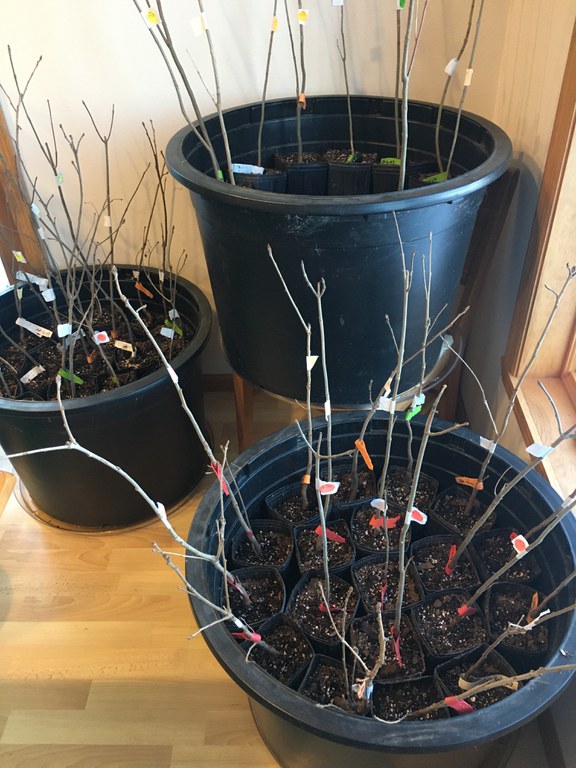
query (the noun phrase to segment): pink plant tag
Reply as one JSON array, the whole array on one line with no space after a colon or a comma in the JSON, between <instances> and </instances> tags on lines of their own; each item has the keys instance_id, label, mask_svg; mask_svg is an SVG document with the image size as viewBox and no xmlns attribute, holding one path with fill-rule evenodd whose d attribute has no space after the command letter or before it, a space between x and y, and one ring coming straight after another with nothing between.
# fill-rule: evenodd
<instances>
[{"instance_id":1,"label":"pink plant tag","mask_svg":"<svg viewBox=\"0 0 576 768\"><path fill-rule=\"evenodd\" d=\"M387 593L388 584L384 583L381 587L380 594L380 602L383 607L385 603L386 592Z\"/></svg>"},{"instance_id":2,"label":"pink plant tag","mask_svg":"<svg viewBox=\"0 0 576 768\"><path fill-rule=\"evenodd\" d=\"M400 646L400 634L393 626L391 631L393 642L395 654L399 668L403 668L403 663L401 655Z\"/></svg>"},{"instance_id":3,"label":"pink plant tag","mask_svg":"<svg viewBox=\"0 0 576 768\"><path fill-rule=\"evenodd\" d=\"M262 638L258 633L252 632L251 633L247 632L232 632L231 635L236 638L241 639L248 640L252 642L257 643L261 642Z\"/></svg>"},{"instance_id":4,"label":"pink plant tag","mask_svg":"<svg viewBox=\"0 0 576 768\"><path fill-rule=\"evenodd\" d=\"M413 521L421 525L426 524L428 518L426 514L422 512L418 509L414 507L407 515L407 522L409 523Z\"/></svg>"},{"instance_id":5,"label":"pink plant tag","mask_svg":"<svg viewBox=\"0 0 576 768\"><path fill-rule=\"evenodd\" d=\"M326 537L331 540L338 543L345 543L346 539L341 536L333 531L326 529ZM314 532L319 536L322 536L322 526L318 525Z\"/></svg>"},{"instance_id":6,"label":"pink plant tag","mask_svg":"<svg viewBox=\"0 0 576 768\"><path fill-rule=\"evenodd\" d=\"M475 711L473 706L463 699L459 699L453 696L449 696L444 699L445 703L452 709L457 712L462 714L469 713Z\"/></svg>"},{"instance_id":7,"label":"pink plant tag","mask_svg":"<svg viewBox=\"0 0 576 768\"><path fill-rule=\"evenodd\" d=\"M228 496L230 492L227 484L223 476L222 466L219 462L215 461L211 461L210 465L212 470L216 475L220 483L225 494Z\"/></svg>"},{"instance_id":8,"label":"pink plant tag","mask_svg":"<svg viewBox=\"0 0 576 768\"><path fill-rule=\"evenodd\" d=\"M477 607L464 604L457 609L459 616L464 617L470 617L476 614L478 610Z\"/></svg>"},{"instance_id":9,"label":"pink plant tag","mask_svg":"<svg viewBox=\"0 0 576 768\"><path fill-rule=\"evenodd\" d=\"M317 478L316 481L316 488L320 493L322 495L331 495L335 494L338 490L340 483L338 482L327 481L323 481Z\"/></svg>"},{"instance_id":10,"label":"pink plant tag","mask_svg":"<svg viewBox=\"0 0 576 768\"><path fill-rule=\"evenodd\" d=\"M517 558L521 558L525 553L529 545L527 539L523 536L516 533L511 533L510 538L512 542L512 545L517 554L516 555Z\"/></svg>"},{"instance_id":11,"label":"pink plant tag","mask_svg":"<svg viewBox=\"0 0 576 768\"><path fill-rule=\"evenodd\" d=\"M342 609L332 604L330 604L330 609L329 607L330 612L342 612ZM319 610L324 613L328 613L329 612L327 607L326 607L325 603L321 603L319 607Z\"/></svg>"}]
</instances>

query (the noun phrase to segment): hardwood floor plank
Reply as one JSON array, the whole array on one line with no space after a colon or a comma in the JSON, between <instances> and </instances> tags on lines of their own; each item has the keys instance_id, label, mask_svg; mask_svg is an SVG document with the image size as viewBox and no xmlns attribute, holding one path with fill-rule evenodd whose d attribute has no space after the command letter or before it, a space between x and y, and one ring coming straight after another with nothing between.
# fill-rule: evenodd
<instances>
[{"instance_id":1,"label":"hardwood floor plank","mask_svg":"<svg viewBox=\"0 0 576 768\"><path fill-rule=\"evenodd\" d=\"M168 746L142 746L132 745L128 746L49 744L39 744L31 746L0 744L0 768L30 768L34 766L45 768L172 768L172 749Z\"/></svg>"}]
</instances>

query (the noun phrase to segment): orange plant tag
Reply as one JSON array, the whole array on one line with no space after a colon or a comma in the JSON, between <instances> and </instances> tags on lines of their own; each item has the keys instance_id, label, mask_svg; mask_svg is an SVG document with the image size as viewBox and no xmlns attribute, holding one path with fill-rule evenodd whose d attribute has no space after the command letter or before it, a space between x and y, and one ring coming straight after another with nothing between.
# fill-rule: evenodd
<instances>
[{"instance_id":1,"label":"orange plant tag","mask_svg":"<svg viewBox=\"0 0 576 768\"><path fill-rule=\"evenodd\" d=\"M376 528L384 528L384 516L379 516L373 515L369 523L371 527ZM393 529L397 526L400 516L392 518L386 518L386 529Z\"/></svg>"},{"instance_id":2,"label":"orange plant tag","mask_svg":"<svg viewBox=\"0 0 576 768\"><path fill-rule=\"evenodd\" d=\"M471 478L460 476L454 477L457 484L468 486L477 490L483 490L483 482L475 478Z\"/></svg>"},{"instance_id":3,"label":"orange plant tag","mask_svg":"<svg viewBox=\"0 0 576 768\"><path fill-rule=\"evenodd\" d=\"M97 350L92 350L87 356L87 363L92 364L96 358L98 354Z\"/></svg>"},{"instance_id":4,"label":"orange plant tag","mask_svg":"<svg viewBox=\"0 0 576 768\"><path fill-rule=\"evenodd\" d=\"M298 97L298 103L301 104L303 109L306 109L306 98L305 93L301 92Z\"/></svg>"},{"instance_id":5,"label":"orange plant tag","mask_svg":"<svg viewBox=\"0 0 576 768\"><path fill-rule=\"evenodd\" d=\"M531 616L537 610L539 602L539 597L538 592L535 592L533 596L532 597L530 609L528 615L529 616Z\"/></svg>"},{"instance_id":6,"label":"orange plant tag","mask_svg":"<svg viewBox=\"0 0 576 768\"><path fill-rule=\"evenodd\" d=\"M150 298L153 298L153 293L143 286L140 282L135 282L135 287L136 289Z\"/></svg>"},{"instance_id":7,"label":"orange plant tag","mask_svg":"<svg viewBox=\"0 0 576 768\"><path fill-rule=\"evenodd\" d=\"M373 470L373 464L371 459L367 451L364 440L357 439L355 442L356 447L362 456L369 470Z\"/></svg>"},{"instance_id":8,"label":"orange plant tag","mask_svg":"<svg viewBox=\"0 0 576 768\"><path fill-rule=\"evenodd\" d=\"M301 479L302 484L306 484L307 485L311 483L311 476L308 474L304 474Z\"/></svg>"}]
</instances>

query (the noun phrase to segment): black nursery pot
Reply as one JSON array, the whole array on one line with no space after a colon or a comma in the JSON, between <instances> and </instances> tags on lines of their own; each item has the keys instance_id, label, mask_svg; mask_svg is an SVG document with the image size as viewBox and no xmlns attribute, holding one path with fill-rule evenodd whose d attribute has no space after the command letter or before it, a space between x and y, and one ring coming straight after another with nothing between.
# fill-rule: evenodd
<instances>
[{"instance_id":1,"label":"black nursery pot","mask_svg":"<svg viewBox=\"0 0 576 768\"><path fill-rule=\"evenodd\" d=\"M391 725L317 706L273 679L254 665L245 664L244 653L222 625L216 625L202 634L215 656L232 678L248 693L253 716L265 742L283 768L326 768L347 768L351 765L378 768L476 768L482 765L498 765L503 738L538 715L558 697L572 679L572 672L555 672L530 681L510 697L486 709L466 715L464 729L460 718L446 718L439 722L403 722ZM306 465L306 448L295 426L264 439L240 455L235 463L237 481L247 507L259 508L265 496L285 483L288 478L302 476ZM430 440L424 461L424 470L439 480L441 489L451 485L455 474L476 477L485 455L478 436L465 428ZM521 520L528 528L536 525L552 513L560 503L559 497L537 473L530 473L510 491L501 510L501 518L517 529ZM543 569L540 590L544 593L572 572L576 558L576 519L567 515L540 546ZM220 493L215 482L200 504L190 530L189 543L206 551L216 552L215 522L219 516ZM576 654L576 619L572 613L554 619L546 665L564 665L563 653ZM333 452L346 451L358 436L363 414L335 414L333 426ZM213 600L219 597L218 577L208 564L191 559L186 563L187 577L201 593ZM381 456L386 435L387 419L379 414L371 423L365 438L370 455L377 461ZM487 490L510 467L517 471L526 465L506 450L498 447L492 461ZM408 432L404 423L398 422L391 449L396 464L406 456ZM211 608L192 596L191 603L199 626L207 626L220 616ZM412 422L416 451L422 436L422 423L418 416ZM576 601L574 585L569 585L563 594L566 605ZM228 503L224 509L228 520L233 520L233 511ZM325 419L315 421L315 430L325 429ZM449 426L438 422L438 429Z\"/></svg>"},{"instance_id":2,"label":"black nursery pot","mask_svg":"<svg viewBox=\"0 0 576 768\"><path fill-rule=\"evenodd\" d=\"M206 464L205 453L183 409L168 373L161 368L139 380L113 390L85 397L64 400L64 409L73 434L80 444L118 466L135 479L151 498L169 509L186 497L203 476ZM43 453L14 459L12 463L31 499L55 524L102 529L123 527L154 518L154 513L126 480L111 469L76 451L71 450ZM7 454L66 444L67 439L57 402L12 400L0 397L0 443ZM171 361L189 405L205 430L200 360L211 327L212 313L206 297L194 284L178 277L176 307L196 331L191 344ZM0 297L0 322L5 331L13 329L16 316L13 294L11 288ZM137 297L131 268L118 267L122 289L132 301ZM39 321L39 301L26 290L23 300L22 316Z\"/></svg>"},{"instance_id":3,"label":"black nursery pot","mask_svg":"<svg viewBox=\"0 0 576 768\"><path fill-rule=\"evenodd\" d=\"M267 253L268 243L303 319L317 327L317 303L302 277L302 261L313 284L324 277L328 286L323 302L325 316L340 319L325 328L332 406L369 405L369 381L384 382L397 361L393 338L381 314L384 306L397 338L401 328L403 287L396 223L407 252L426 253L432 235L434 252L434 287L429 314L433 317L446 305L446 318L452 309L476 218L486 187L506 170L512 149L507 135L487 120L463 113L454 161L462 173L449 181L417 189L371 195L278 194L242 188L213 178L211 159L188 125L169 141L165 157L171 174L191 192L215 299L225 351L234 371L254 385L285 397L305 400L306 373L301 326ZM301 121L306 152L324 153L327 149L349 147L347 99L343 95L309 98ZM351 98L356 149L384 156L395 154L394 99L357 96ZM262 160L268 166L274 153L289 154L296 149L296 123L293 98L269 102L266 106ZM254 104L226 111L225 118L233 162L255 163L261 104ZM413 101L409 109L410 153L433 160L437 106ZM415 270L410 296L406 356L420 348L426 293L421 270ZM444 107L440 137L441 154L448 157L458 113ZM222 166L225 161L219 120L215 116L204 121ZM421 358L403 366L402 387L406 390L420 380ZM441 353L441 339L427 348L427 370L432 370ZM313 377L312 402L324 403L321 377Z\"/></svg>"}]
</instances>

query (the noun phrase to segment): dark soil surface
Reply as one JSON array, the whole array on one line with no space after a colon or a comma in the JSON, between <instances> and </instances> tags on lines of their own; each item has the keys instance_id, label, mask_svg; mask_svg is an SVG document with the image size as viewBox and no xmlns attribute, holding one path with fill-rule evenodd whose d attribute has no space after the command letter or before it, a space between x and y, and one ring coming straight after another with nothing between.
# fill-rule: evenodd
<instances>
[{"instance_id":1,"label":"dark soil surface","mask_svg":"<svg viewBox=\"0 0 576 768\"><path fill-rule=\"evenodd\" d=\"M397 551L399 546L400 534L402 526L403 510L389 507L387 517L392 522L396 516L400 518L393 528L375 527L370 524L373 516L378 515L378 511L367 503L354 512L351 523L353 540L356 545L377 552L386 551L387 547L392 551ZM409 543L410 537L409 531L407 540Z\"/></svg>"},{"instance_id":2,"label":"dark soil surface","mask_svg":"<svg viewBox=\"0 0 576 768\"><path fill-rule=\"evenodd\" d=\"M255 569L254 574L250 576L242 574L239 575L241 585L248 595L248 601L239 590L229 584L229 592L230 604L232 612L248 624L253 626L274 615L283 609L284 591L282 580L279 574L269 569L260 573Z\"/></svg>"},{"instance_id":3,"label":"dark soil surface","mask_svg":"<svg viewBox=\"0 0 576 768\"><path fill-rule=\"evenodd\" d=\"M470 590L478 586L479 580L478 575L469 555L465 551L459 560L451 575L445 571L451 552L451 546L459 543L455 538L451 541L444 541L424 540L418 543L413 549L413 561L422 583L427 592L433 592L458 588Z\"/></svg>"},{"instance_id":4,"label":"dark soil surface","mask_svg":"<svg viewBox=\"0 0 576 768\"><path fill-rule=\"evenodd\" d=\"M486 578L490 576L516 556L510 538L510 531L498 529L480 537L474 537L473 546L478 556L480 563L485 572ZM500 581L523 583L531 582L540 575L541 570L533 554L529 553L516 561L511 568L499 577Z\"/></svg>"},{"instance_id":5,"label":"dark soil surface","mask_svg":"<svg viewBox=\"0 0 576 768\"><path fill-rule=\"evenodd\" d=\"M352 684L350 670L345 674L342 664L328 658L317 656L300 689L300 693L322 705L332 704L352 714L365 715L369 709L367 702L348 695Z\"/></svg>"},{"instance_id":6,"label":"dark soil surface","mask_svg":"<svg viewBox=\"0 0 576 768\"><path fill-rule=\"evenodd\" d=\"M469 687L495 675L511 676L512 672L503 659L496 654L492 653L469 675L469 671L473 666L471 662L463 662L444 670L438 671L439 680L444 684L449 695L455 696L460 694ZM465 700L475 709L482 709L505 698L514 692L513 687L499 686L472 696ZM460 684L461 678L463 685Z\"/></svg>"},{"instance_id":7,"label":"dark soil surface","mask_svg":"<svg viewBox=\"0 0 576 768\"><path fill-rule=\"evenodd\" d=\"M441 697L432 677L427 677L416 680L406 681L398 683L385 683L377 684L374 690L373 713L376 717L388 721L395 721L403 717L410 712L415 712L439 701ZM409 715L407 719L412 720L424 720L437 719L447 716L443 708L423 715Z\"/></svg>"},{"instance_id":8,"label":"dark soil surface","mask_svg":"<svg viewBox=\"0 0 576 768\"><path fill-rule=\"evenodd\" d=\"M466 600L466 596L460 593L444 593L416 607L413 613L413 618L425 641L429 646L433 655L442 656L454 653L462 653L486 642L487 634L483 615L479 612L474 615L460 617L457 610Z\"/></svg>"},{"instance_id":9,"label":"dark soil surface","mask_svg":"<svg viewBox=\"0 0 576 768\"><path fill-rule=\"evenodd\" d=\"M262 639L271 649L264 648L259 644L254 646L250 654L250 659L264 669L271 675L282 683L288 684L301 669L309 662L313 655L311 646L301 631L287 623L280 623L265 632L261 631Z\"/></svg>"},{"instance_id":10,"label":"dark soil surface","mask_svg":"<svg viewBox=\"0 0 576 768\"><path fill-rule=\"evenodd\" d=\"M266 528L265 525L253 525L253 531L260 547L260 553L256 554L248 538L244 536L232 554L235 562L244 565L264 565L280 567L287 562L292 552L293 546L292 536L284 531L271 530Z\"/></svg>"},{"instance_id":11,"label":"dark soil surface","mask_svg":"<svg viewBox=\"0 0 576 768\"><path fill-rule=\"evenodd\" d=\"M331 568L353 562L354 550L349 529L345 521L332 521L327 524L327 546L329 567ZM297 532L296 537L296 544L300 568L302 572L309 570L319 569L323 568L323 536L317 532L318 525ZM329 537L328 533L334 533L346 540L342 542L336 541Z\"/></svg>"},{"instance_id":12,"label":"dark soil surface","mask_svg":"<svg viewBox=\"0 0 576 768\"><path fill-rule=\"evenodd\" d=\"M271 505L273 515L278 519L284 520L294 525L304 522L318 515L318 509L316 503L316 496L313 490L308 485L307 502L307 506L303 506L302 501L302 497L299 489L287 494L281 498L275 499Z\"/></svg>"},{"instance_id":13,"label":"dark soil surface","mask_svg":"<svg viewBox=\"0 0 576 768\"><path fill-rule=\"evenodd\" d=\"M505 584L496 584L491 588L487 604L488 618L491 635L495 639L508 627L509 623L518 624L526 624L535 591L523 585ZM504 640L502 646L520 650L528 653L539 654L545 652L548 646L548 627L543 623L524 633L511 635ZM539 594L538 600L542 599Z\"/></svg>"},{"instance_id":14,"label":"dark soil surface","mask_svg":"<svg viewBox=\"0 0 576 768\"><path fill-rule=\"evenodd\" d=\"M301 163L308 164L319 163L323 162L322 158L319 154L310 152L303 152L302 159L299 161L297 153L279 155L279 159L284 163L288 165L295 165Z\"/></svg>"},{"instance_id":15,"label":"dark soil surface","mask_svg":"<svg viewBox=\"0 0 576 768\"><path fill-rule=\"evenodd\" d=\"M325 589L325 583L323 579L313 576L301 587L297 594L292 593L294 599L288 607L288 612L291 617L311 637L324 643L338 642L320 590L320 585ZM346 628L353 617L357 601L357 594L353 587L341 579L332 577L330 581L330 595L329 602L332 616L340 632L342 631L344 606L347 605L346 616Z\"/></svg>"},{"instance_id":16,"label":"dark soil surface","mask_svg":"<svg viewBox=\"0 0 576 768\"><path fill-rule=\"evenodd\" d=\"M363 603L367 611L376 611L378 602L379 604L384 596L383 612L395 610L398 591L398 561L390 559L387 572L384 559L380 562L367 562L357 564L353 569L354 579L359 591ZM421 594L417 587L416 581L409 568L406 575L403 599L403 606L407 607L413 605L421 600Z\"/></svg>"},{"instance_id":17,"label":"dark soil surface","mask_svg":"<svg viewBox=\"0 0 576 768\"><path fill-rule=\"evenodd\" d=\"M351 150L337 149L333 149L328 149L323 156L324 161L331 163L346 164L374 164L377 159L377 153L356 153L356 157L350 160Z\"/></svg>"},{"instance_id":18,"label":"dark soil surface","mask_svg":"<svg viewBox=\"0 0 576 768\"><path fill-rule=\"evenodd\" d=\"M390 617L382 619L386 638L385 646L384 663L379 669L376 679L396 679L418 677L423 675L425 671L425 662L422 647L416 636L413 626L406 616L402 616L400 627L399 658L396 652L391 636L391 630L393 621ZM351 628L351 642L367 666L372 669L380 654L380 648L379 629L376 614L369 614L361 618L355 619Z\"/></svg>"},{"instance_id":19,"label":"dark soil surface","mask_svg":"<svg viewBox=\"0 0 576 768\"><path fill-rule=\"evenodd\" d=\"M486 511L486 507L476 498L468 511L470 493L456 487L453 491L447 491L435 501L432 513L434 517L445 523L448 528L464 535L471 529L478 519ZM490 529L495 524L496 516L494 512L483 525L481 531Z\"/></svg>"},{"instance_id":20,"label":"dark soil surface","mask_svg":"<svg viewBox=\"0 0 576 768\"><path fill-rule=\"evenodd\" d=\"M388 498L401 506L405 509L410 493L410 480L406 475L405 470L398 468L393 468L387 473L386 483L386 487L388 494ZM421 474L419 478L418 486L415 498L415 506L421 511L425 513L430 509L436 495L437 486L437 482L433 479L425 475Z\"/></svg>"},{"instance_id":21,"label":"dark soil surface","mask_svg":"<svg viewBox=\"0 0 576 768\"><path fill-rule=\"evenodd\" d=\"M116 316L113 326L110 312L104 310L101 314L93 317L90 325L83 325L84 336L77 335L71 362L66 340L73 337L58 338L56 327L47 315L33 321L53 332L53 337L40 341L38 337L25 329L16 328L12 331L13 345L2 338L0 346L0 357L6 361L5 365L0 364L0 374L7 363L17 371L19 376L24 376L38 365L46 370L24 385L24 399L56 400L55 379L61 368L82 380L73 382L62 376L61 399L84 397L113 389L136 380L160 368L161 362L156 350L141 328L132 327L120 313ZM169 339L159 333L165 326L165 316L163 308L150 303L145 312L143 318L166 357L170 360L186 348L194 336L189 325L180 317L177 322L184 335ZM99 344L94 341L94 332L106 331L109 341ZM130 343L135 353L123 351L115 345L116 341Z\"/></svg>"},{"instance_id":22,"label":"dark soil surface","mask_svg":"<svg viewBox=\"0 0 576 768\"><path fill-rule=\"evenodd\" d=\"M336 469L334 474L336 480L341 483L335 496L336 505L356 500L375 497L377 488L376 479L372 471L367 470L363 470L358 473L358 485L356 493L352 499L352 480L350 471Z\"/></svg>"}]
</instances>

